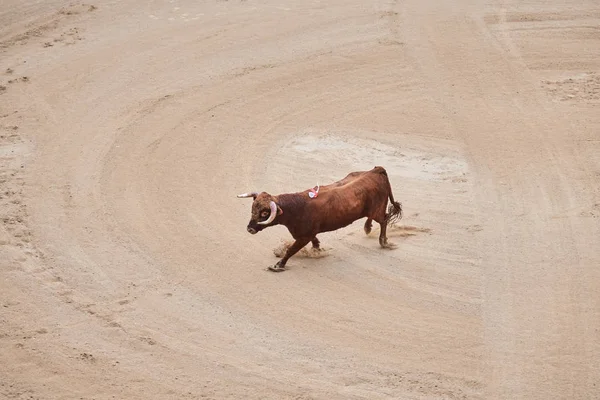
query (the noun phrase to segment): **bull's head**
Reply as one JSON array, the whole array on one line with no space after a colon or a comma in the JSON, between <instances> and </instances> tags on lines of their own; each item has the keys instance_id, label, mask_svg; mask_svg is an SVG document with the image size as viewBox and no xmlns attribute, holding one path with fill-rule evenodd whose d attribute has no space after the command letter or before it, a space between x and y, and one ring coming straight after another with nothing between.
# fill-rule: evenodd
<instances>
[{"instance_id":1,"label":"bull's head","mask_svg":"<svg viewBox=\"0 0 600 400\"><path fill-rule=\"evenodd\" d=\"M246 198L251 197L254 199L251 212L251 218L247 227L247 231L252 234L255 234L267 227L274 224L275 219L277 215L282 213L281 209L278 206L274 197L265 192L259 193L253 192L238 195L237 198Z\"/></svg>"}]
</instances>

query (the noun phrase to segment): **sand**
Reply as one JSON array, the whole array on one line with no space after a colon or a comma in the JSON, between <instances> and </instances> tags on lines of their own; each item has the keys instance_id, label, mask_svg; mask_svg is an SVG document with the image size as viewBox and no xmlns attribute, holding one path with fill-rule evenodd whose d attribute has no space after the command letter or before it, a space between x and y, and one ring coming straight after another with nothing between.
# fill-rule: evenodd
<instances>
[{"instance_id":1,"label":"sand","mask_svg":"<svg viewBox=\"0 0 600 400\"><path fill-rule=\"evenodd\" d=\"M519 1L199 1L183 0L69 2L61 0L4 0L0 8L0 399L600 399L600 8L596 0L567 5L559 0ZM388 234L396 250L379 249L376 228L366 237L361 222L320 237L326 256L300 255L289 260L287 272L275 274L264 269L278 261L273 252L290 236L283 226L250 235L246 231L251 201L235 195L254 190L275 194L306 189L376 165L387 167L395 198L403 203L405 216Z\"/></svg>"}]
</instances>

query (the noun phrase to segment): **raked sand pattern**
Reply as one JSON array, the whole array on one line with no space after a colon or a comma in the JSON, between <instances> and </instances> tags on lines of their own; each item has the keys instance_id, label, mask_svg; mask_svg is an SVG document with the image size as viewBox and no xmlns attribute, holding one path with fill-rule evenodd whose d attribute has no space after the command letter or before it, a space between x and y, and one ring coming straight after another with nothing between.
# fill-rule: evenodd
<instances>
[{"instance_id":1,"label":"raked sand pattern","mask_svg":"<svg viewBox=\"0 0 600 400\"><path fill-rule=\"evenodd\" d=\"M0 6L0 399L487 399L600 399L600 82L600 9L597 1L579 1L576 5L558 1L362 1L180 0L69 2L61 0L4 0ZM267 229L254 237L245 232L251 205L235 194L256 190L276 193L303 190L376 165L386 166L396 199L404 203L404 218L387 232L396 249L380 250L376 230L366 237L360 223L320 236L323 252L304 251L289 261L286 273L267 273L290 238L284 227Z\"/></svg>"}]
</instances>

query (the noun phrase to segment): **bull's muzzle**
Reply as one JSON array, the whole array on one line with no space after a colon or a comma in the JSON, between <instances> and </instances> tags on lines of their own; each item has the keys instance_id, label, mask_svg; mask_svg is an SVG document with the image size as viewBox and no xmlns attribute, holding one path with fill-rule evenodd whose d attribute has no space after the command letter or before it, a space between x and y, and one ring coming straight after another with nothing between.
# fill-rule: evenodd
<instances>
[{"instance_id":1,"label":"bull's muzzle","mask_svg":"<svg viewBox=\"0 0 600 400\"><path fill-rule=\"evenodd\" d=\"M257 230L249 226L248 225L247 230L249 233L254 235L255 234L258 232Z\"/></svg>"}]
</instances>

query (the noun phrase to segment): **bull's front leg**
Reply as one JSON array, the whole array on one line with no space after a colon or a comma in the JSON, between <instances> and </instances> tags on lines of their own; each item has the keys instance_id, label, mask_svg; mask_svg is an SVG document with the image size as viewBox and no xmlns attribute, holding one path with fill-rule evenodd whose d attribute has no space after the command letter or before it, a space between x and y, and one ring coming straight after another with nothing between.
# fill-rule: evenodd
<instances>
[{"instance_id":1,"label":"bull's front leg","mask_svg":"<svg viewBox=\"0 0 600 400\"><path fill-rule=\"evenodd\" d=\"M295 240L295 241L287 250L285 254L281 260L277 262L274 266L267 268L270 270L276 272L280 272L285 270L285 266L289 258L290 258L311 241L311 238L300 238Z\"/></svg>"},{"instance_id":2,"label":"bull's front leg","mask_svg":"<svg viewBox=\"0 0 600 400\"><path fill-rule=\"evenodd\" d=\"M321 250L320 246L320 242L318 238L316 237L311 240L311 241L313 248L317 250Z\"/></svg>"}]
</instances>

